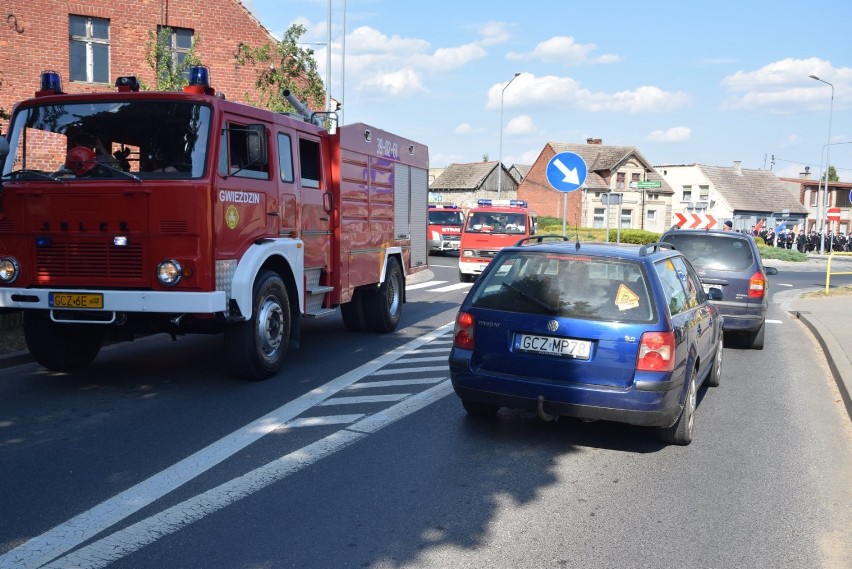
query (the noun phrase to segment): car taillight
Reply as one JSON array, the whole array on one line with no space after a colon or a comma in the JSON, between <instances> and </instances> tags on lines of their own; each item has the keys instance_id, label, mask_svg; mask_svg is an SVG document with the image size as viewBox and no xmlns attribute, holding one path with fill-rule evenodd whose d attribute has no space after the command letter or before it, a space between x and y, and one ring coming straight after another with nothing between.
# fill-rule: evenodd
<instances>
[{"instance_id":1,"label":"car taillight","mask_svg":"<svg viewBox=\"0 0 852 569\"><path fill-rule=\"evenodd\" d=\"M763 272L758 271L752 275L749 281L749 285L748 294L749 298L763 298L766 288L766 280Z\"/></svg>"},{"instance_id":2,"label":"car taillight","mask_svg":"<svg viewBox=\"0 0 852 569\"><path fill-rule=\"evenodd\" d=\"M639 371L671 371L674 369L675 341L674 332L671 331L667 332L646 332L642 335L637 359L636 368Z\"/></svg>"},{"instance_id":3,"label":"car taillight","mask_svg":"<svg viewBox=\"0 0 852 569\"><path fill-rule=\"evenodd\" d=\"M474 318L471 314L460 311L457 316L454 328L454 346L460 348L471 350L475 348L474 326L475 322Z\"/></svg>"}]
</instances>

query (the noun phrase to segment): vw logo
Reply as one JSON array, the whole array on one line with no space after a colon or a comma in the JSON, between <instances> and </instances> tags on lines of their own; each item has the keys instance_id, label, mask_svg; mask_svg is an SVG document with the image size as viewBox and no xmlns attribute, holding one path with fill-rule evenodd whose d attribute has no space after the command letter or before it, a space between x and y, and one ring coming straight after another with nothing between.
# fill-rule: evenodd
<instances>
[{"instance_id":1,"label":"vw logo","mask_svg":"<svg viewBox=\"0 0 852 569\"><path fill-rule=\"evenodd\" d=\"M558 329L559 325L558 321L554 320L550 320L547 324L547 328L550 332L554 332Z\"/></svg>"}]
</instances>

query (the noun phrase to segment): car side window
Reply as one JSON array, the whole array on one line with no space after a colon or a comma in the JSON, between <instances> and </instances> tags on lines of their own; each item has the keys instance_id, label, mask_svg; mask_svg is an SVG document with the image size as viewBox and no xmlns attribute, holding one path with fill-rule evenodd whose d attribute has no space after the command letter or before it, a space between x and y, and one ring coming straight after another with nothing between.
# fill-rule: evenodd
<instances>
[{"instance_id":1,"label":"car side window","mask_svg":"<svg viewBox=\"0 0 852 569\"><path fill-rule=\"evenodd\" d=\"M700 282L694 272L682 258L679 257L671 259L677 271L678 276L682 282L686 291L685 304L685 309L691 309L696 307L703 302L703 290Z\"/></svg>"},{"instance_id":2,"label":"car side window","mask_svg":"<svg viewBox=\"0 0 852 569\"><path fill-rule=\"evenodd\" d=\"M671 315L676 315L688 309L687 293L683 279L686 276L683 270L678 270L674 263L679 258L668 258L655 263L655 269L660 278L661 283L666 297L666 301Z\"/></svg>"}]
</instances>

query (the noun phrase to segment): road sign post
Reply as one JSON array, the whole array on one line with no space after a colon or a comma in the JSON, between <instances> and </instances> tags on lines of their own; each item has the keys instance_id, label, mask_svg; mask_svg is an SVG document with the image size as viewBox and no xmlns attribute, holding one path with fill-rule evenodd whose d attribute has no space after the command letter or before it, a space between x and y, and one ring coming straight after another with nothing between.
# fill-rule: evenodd
<instances>
[{"instance_id":1,"label":"road sign post","mask_svg":"<svg viewBox=\"0 0 852 569\"><path fill-rule=\"evenodd\" d=\"M646 215L645 198L645 190L661 188L661 181L655 180L646 180L637 182L636 187L641 190L642 194L641 205L640 229L644 230L644 223Z\"/></svg>"}]
</instances>

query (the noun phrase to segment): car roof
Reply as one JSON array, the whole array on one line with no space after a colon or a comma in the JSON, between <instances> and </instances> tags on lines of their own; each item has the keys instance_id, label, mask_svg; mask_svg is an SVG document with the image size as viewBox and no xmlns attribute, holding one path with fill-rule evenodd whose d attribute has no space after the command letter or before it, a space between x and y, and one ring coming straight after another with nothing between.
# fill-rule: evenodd
<instances>
[{"instance_id":1,"label":"car roof","mask_svg":"<svg viewBox=\"0 0 852 569\"><path fill-rule=\"evenodd\" d=\"M663 235L663 237L670 235L684 234L693 235L697 234L727 238L737 238L741 239L750 238L751 236L747 234L734 231L728 231L716 229L672 229L666 231Z\"/></svg>"},{"instance_id":2,"label":"car roof","mask_svg":"<svg viewBox=\"0 0 852 569\"><path fill-rule=\"evenodd\" d=\"M637 261L642 261L647 258L656 259L675 256L683 256L680 252L672 248L670 243L664 243L665 247L661 247L659 243L644 245L592 242L564 241L551 241L537 242L538 237L533 237L522 240L523 244L511 246L503 249L509 251L555 253L614 258Z\"/></svg>"}]
</instances>

